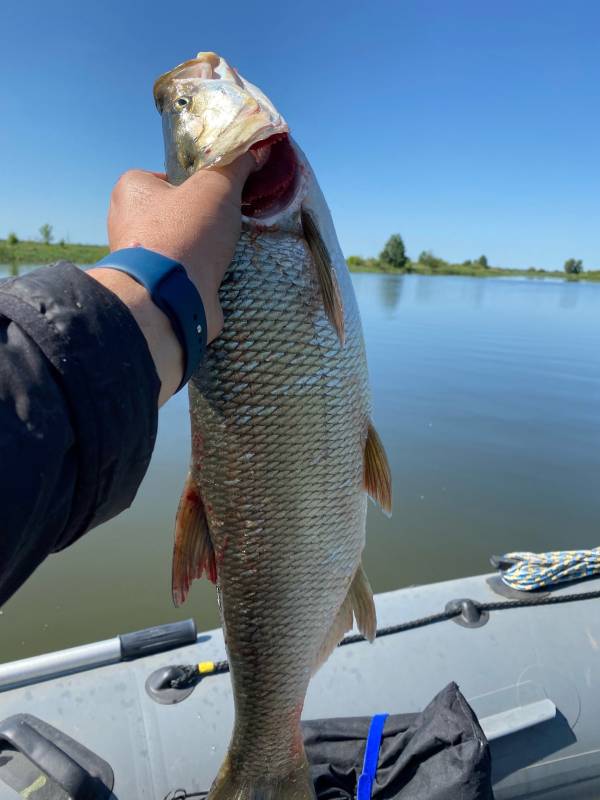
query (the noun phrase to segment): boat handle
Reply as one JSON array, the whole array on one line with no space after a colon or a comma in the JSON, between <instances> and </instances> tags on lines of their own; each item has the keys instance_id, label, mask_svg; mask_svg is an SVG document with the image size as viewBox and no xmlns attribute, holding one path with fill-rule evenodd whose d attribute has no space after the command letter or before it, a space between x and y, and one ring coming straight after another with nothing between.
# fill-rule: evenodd
<instances>
[{"instance_id":1,"label":"boat handle","mask_svg":"<svg viewBox=\"0 0 600 800\"><path fill-rule=\"evenodd\" d=\"M26 757L59 787L63 789L72 800L97 800L106 796L106 788L93 776L49 739L33 727L25 714L17 714L0 722L0 739L7 742Z\"/></svg>"},{"instance_id":2,"label":"boat handle","mask_svg":"<svg viewBox=\"0 0 600 800\"><path fill-rule=\"evenodd\" d=\"M491 741L509 735L554 719L557 714L557 708L550 699L546 698L535 702L513 708L479 719L480 724L488 741Z\"/></svg>"}]
</instances>

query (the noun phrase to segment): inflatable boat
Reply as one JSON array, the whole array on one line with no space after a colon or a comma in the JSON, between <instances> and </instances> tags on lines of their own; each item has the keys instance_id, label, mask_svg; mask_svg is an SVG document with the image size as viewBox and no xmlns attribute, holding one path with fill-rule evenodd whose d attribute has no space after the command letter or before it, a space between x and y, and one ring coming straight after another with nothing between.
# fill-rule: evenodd
<instances>
[{"instance_id":1,"label":"inflatable boat","mask_svg":"<svg viewBox=\"0 0 600 800\"><path fill-rule=\"evenodd\" d=\"M485 575L404 589L376 596L379 634L373 645L351 635L311 680L302 718L308 720L419 712L449 683L457 683L489 742L494 796L499 800L511 798L600 798L600 578L532 594L507 589L497 575ZM225 753L233 722L233 706L222 631L214 630L197 634L192 619L48 654L0 665L0 800L19 796L39 800L70 797L131 799L205 796ZM69 790L68 780L89 787L84 791ZM92 773L97 792L84 779Z\"/></svg>"}]
</instances>

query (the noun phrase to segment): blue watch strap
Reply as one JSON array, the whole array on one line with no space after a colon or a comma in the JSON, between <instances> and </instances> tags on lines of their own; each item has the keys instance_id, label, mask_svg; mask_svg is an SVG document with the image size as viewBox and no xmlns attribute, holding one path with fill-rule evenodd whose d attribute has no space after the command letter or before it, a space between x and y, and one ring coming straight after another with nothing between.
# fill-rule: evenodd
<instances>
[{"instance_id":1,"label":"blue watch strap","mask_svg":"<svg viewBox=\"0 0 600 800\"><path fill-rule=\"evenodd\" d=\"M184 352L184 374L177 392L186 384L200 362L207 344L206 316L200 295L181 264L174 260L155 252L139 247L133 247L115 251L99 261L95 266L111 268L126 273L147 289L153 301L168 317Z\"/></svg>"}]
</instances>

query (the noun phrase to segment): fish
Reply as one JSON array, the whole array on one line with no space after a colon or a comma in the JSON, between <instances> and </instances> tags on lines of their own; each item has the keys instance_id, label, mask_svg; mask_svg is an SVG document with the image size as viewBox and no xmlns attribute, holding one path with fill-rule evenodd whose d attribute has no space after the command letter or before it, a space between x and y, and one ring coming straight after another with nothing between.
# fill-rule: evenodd
<instances>
[{"instance_id":1,"label":"fish","mask_svg":"<svg viewBox=\"0 0 600 800\"><path fill-rule=\"evenodd\" d=\"M154 85L155 103L162 116L167 180L178 185L197 170L224 166L250 150L258 163L243 189L242 232L219 293L225 324L189 383L192 461L176 515L171 591L176 605L184 603L193 580L205 576L216 584L232 683L235 719L228 751L210 790L209 800L309 800L315 797L301 735L300 720L309 680L354 624L367 640L374 641L377 623L372 591L362 565L368 495L387 512L391 512L391 477L385 450L372 422L365 348L357 302L328 208L307 158L290 135L287 123L268 98L214 52L202 52L160 77Z\"/></svg>"}]
</instances>

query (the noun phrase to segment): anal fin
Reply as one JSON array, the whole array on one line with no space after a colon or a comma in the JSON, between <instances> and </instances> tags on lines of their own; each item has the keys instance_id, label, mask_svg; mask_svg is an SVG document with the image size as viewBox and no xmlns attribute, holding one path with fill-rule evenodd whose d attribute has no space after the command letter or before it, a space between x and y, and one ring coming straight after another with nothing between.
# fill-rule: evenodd
<instances>
[{"instance_id":1,"label":"anal fin","mask_svg":"<svg viewBox=\"0 0 600 800\"><path fill-rule=\"evenodd\" d=\"M373 593L367 576L361 563L358 568L350 588L349 595L351 599L352 608L357 627L360 632L368 641L373 642L376 636L377 626L376 610L373 598Z\"/></svg>"},{"instance_id":2,"label":"anal fin","mask_svg":"<svg viewBox=\"0 0 600 800\"><path fill-rule=\"evenodd\" d=\"M344 312L341 295L330 254L312 215L303 208L301 214L301 221L305 240L312 255L321 292L325 312L337 333L339 341L343 345L345 340L344 319Z\"/></svg>"},{"instance_id":3,"label":"anal fin","mask_svg":"<svg viewBox=\"0 0 600 800\"><path fill-rule=\"evenodd\" d=\"M176 517L175 534L172 568L172 595L174 604L178 606L185 602L192 581L205 573L212 582L216 583L217 573L214 549L210 537L204 506L198 490L194 484L190 475L188 474L181 497Z\"/></svg>"},{"instance_id":4,"label":"anal fin","mask_svg":"<svg viewBox=\"0 0 600 800\"><path fill-rule=\"evenodd\" d=\"M352 603L349 592L342 604L325 638L322 643L315 660L313 668L313 674L323 665L342 639L347 631L351 629L353 625Z\"/></svg>"},{"instance_id":5,"label":"anal fin","mask_svg":"<svg viewBox=\"0 0 600 800\"><path fill-rule=\"evenodd\" d=\"M391 515L392 505L392 488L390 468L383 445L372 423L369 423L364 452L364 489L386 514Z\"/></svg>"},{"instance_id":6,"label":"anal fin","mask_svg":"<svg viewBox=\"0 0 600 800\"><path fill-rule=\"evenodd\" d=\"M313 669L313 674L326 661L343 638L346 632L352 629L354 618L358 629L363 636L371 642L375 639L377 626L376 613L372 590L361 563L358 567L346 596L319 650Z\"/></svg>"}]
</instances>

